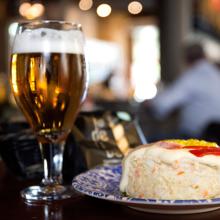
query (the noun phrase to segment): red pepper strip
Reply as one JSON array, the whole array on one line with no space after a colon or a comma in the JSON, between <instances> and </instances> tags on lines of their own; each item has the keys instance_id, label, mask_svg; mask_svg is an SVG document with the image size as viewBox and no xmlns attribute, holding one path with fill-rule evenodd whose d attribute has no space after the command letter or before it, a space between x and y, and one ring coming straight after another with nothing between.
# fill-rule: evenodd
<instances>
[{"instance_id":1,"label":"red pepper strip","mask_svg":"<svg viewBox=\"0 0 220 220\"><path fill-rule=\"evenodd\" d=\"M213 155L220 156L220 148L211 147L208 147L201 149L202 148L198 149L193 149L188 151L198 157L201 157L207 155Z\"/></svg>"},{"instance_id":2,"label":"red pepper strip","mask_svg":"<svg viewBox=\"0 0 220 220\"><path fill-rule=\"evenodd\" d=\"M216 147L206 146L181 146L176 144L164 143L165 144L161 144L161 147L168 149L174 150L177 149L189 149L189 152L198 157L201 157L207 155L215 155L220 156L220 148Z\"/></svg>"}]
</instances>

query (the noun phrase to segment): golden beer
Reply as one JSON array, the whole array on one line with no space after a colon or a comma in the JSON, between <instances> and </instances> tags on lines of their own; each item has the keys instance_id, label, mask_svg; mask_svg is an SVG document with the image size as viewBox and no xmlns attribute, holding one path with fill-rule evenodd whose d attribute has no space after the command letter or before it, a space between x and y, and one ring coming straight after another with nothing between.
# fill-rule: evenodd
<instances>
[{"instance_id":1,"label":"golden beer","mask_svg":"<svg viewBox=\"0 0 220 220\"><path fill-rule=\"evenodd\" d=\"M76 116L82 101L85 95L86 88L86 75L84 55L80 54L60 53L13 53L11 59L11 84L15 99L18 105L25 115L32 127L38 138L41 142L58 141L64 140L71 129L73 120Z\"/></svg>"},{"instance_id":2,"label":"golden beer","mask_svg":"<svg viewBox=\"0 0 220 220\"><path fill-rule=\"evenodd\" d=\"M75 118L83 100L85 98L87 87L87 72L85 67L84 48L84 36L82 32L81 25L65 21L55 21L45 20L19 23L13 45L10 66L10 80L11 86L16 102L26 117L37 137L39 144L39 148L41 152L44 170L44 176L40 185L28 187L21 191L21 196L27 203L46 204L51 201L67 199L72 197L75 193L71 187L62 184L62 173L63 155L66 138L72 127Z\"/></svg>"}]
</instances>

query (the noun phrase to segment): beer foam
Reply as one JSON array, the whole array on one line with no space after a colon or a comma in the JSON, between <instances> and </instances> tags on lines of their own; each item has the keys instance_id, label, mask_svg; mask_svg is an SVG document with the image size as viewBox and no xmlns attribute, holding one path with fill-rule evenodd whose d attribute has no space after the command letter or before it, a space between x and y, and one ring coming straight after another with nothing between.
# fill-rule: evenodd
<instances>
[{"instance_id":1,"label":"beer foam","mask_svg":"<svg viewBox=\"0 0 220 220\"><path fill-rule=\"evenodd\" d=\"M16 35L16 36L14 40L14 46L12 50L13 53L49 53L62 53L79 54L83 54L84 52L83 53L84 38L82 32L79 30L70 30L66 31L60 30L56 30L45 28L41 28L39 29L33 30L31 31L27 29L23 33Z\"/></svg>"}]
</instances>

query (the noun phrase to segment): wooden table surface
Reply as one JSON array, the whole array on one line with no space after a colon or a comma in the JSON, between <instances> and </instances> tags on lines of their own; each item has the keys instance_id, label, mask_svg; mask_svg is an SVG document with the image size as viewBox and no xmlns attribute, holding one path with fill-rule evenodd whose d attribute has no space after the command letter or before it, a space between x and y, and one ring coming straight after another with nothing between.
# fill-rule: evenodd
<instances>
[{"instance_id":1,"label":"wooden table surface","mask_svg":"<svg viewBox=\"0 0 220 220\"><path fill-rule=\"evenodd\" d=\"M220 210L205 213L189 215L164 215L147 213L143 212L139 212L131 209L125 206L114 203L93 198L79 194L72 199L48 205L33 206L25 204L20 197L20 190L34 183L34 181L30 181L18 180L16 177L9 173L2 162L0 162L0 220L70 220L97 219L95 220L102 219L108 220L113 219L124 219L128 220L130 219L135 220L133 219L166 220L172 220L176 219L181 220L220 220Z\"/></svg>"}]
</instances>

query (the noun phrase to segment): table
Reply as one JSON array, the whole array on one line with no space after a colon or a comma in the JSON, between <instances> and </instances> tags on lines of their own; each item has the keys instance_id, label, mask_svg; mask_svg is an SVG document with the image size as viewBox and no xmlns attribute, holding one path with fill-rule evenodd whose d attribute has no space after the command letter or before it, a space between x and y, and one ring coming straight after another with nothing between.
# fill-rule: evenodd
<instances>
[{"instance_id":1,"label":"table","mask_svg":"<svg viewBox=\"0 0 220 220\"><path fill-rule=\"evenodd\" d=\"M96 220L103 219L107 220L114 219L124 219L128 220L132 219L167 220L214 220L219 220L220 216L220 209L212 212L198 214L188 215L163 215L140 212L134 210L122 205L89 197L84 195L78 194L72 199L49 205L33 206L25 204L21 198L19 193L21 189L39 182L35 181L19 180L8 171L2 162L0 162L0 220L76 220L80 219L81 220L85 219Z\"/></svg>"}]
</instances>

